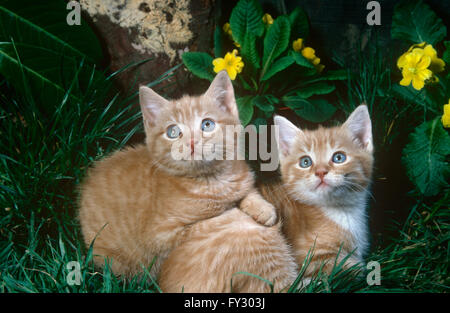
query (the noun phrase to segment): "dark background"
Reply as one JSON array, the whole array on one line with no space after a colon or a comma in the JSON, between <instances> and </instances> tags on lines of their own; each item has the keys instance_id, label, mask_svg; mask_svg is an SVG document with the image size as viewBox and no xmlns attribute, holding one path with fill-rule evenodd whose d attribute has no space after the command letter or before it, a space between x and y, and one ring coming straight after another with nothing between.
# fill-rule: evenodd
<instances>
[{"instance_id":1,"label":"dark background","mask_svg":"<svg viewBox=\"0 0 450 313\"><path fill-rule=\"evenodd\" d=\"M390 35L393 10L399 0L378 0L381 8L381 25L369 26L365 20L370 11L365 8L370 1L356 0L288 0L284 1L274 0L260 0L264 12L270 13L274 18L279 15L291 12L295 7L300 6L306 11L310 22L310 34L305 44L314 48L322 63L328 68L338 68L336 61L341 61L354 72L358 71L357 59L359 51L369 50L373 45L379 45L381 51L389 60L391 69L395 69L399 52L408 48L410 44L396 40L392 40ZM404 223L410 212L414 199L409 193L413 188L407 176L401 162L402 150L408 140L407 133L397 136L389 147L381 145L381 138L374 137L375 145L375 163L372 190L373 195L370 199L369 213L370 229L374 246L378 245L384 247L391 242L391 238L398 237L398 232ZM450 1L429 0L425 1L443 21L449 30L450 6ZM233 8L238 1L218 0L216 10L217 22L220 26L227 22ZM299 121L295 114L283 114L293 121ZM341 91L345 92L346 86L341 86ZM340 115L339 120L343 121L345 117ZM337 99L328 99L332 101Z\"/></svg>"}]
</instances>

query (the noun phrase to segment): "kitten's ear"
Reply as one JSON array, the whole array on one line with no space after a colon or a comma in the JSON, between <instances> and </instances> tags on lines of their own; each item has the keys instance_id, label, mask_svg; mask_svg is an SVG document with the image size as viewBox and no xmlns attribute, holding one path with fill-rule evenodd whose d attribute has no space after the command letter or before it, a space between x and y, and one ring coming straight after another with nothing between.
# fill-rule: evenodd
<instances>
[{"instance_id":1,"label":"kitten's ear","mask_svg":"<svg viewBox=\"0 0 450 313\"><path fill-rule=\"evenodd\" d=\"M169 101L165 99L159 95L151 89L145 86L140 86L139 91L139 96L141 109L144 119L144 120L148 121L153 126L158 115L162 108L168 105Z\"/></svg>"},{"instance_id":2,"label":"kitten's ear","mask_svg":"<svg viewBox=\"0 0 450 313\"><path fill-rule=\"evenodd\" d=\"M216 102L219 107L226 112L228 112L239 118L239 115L234 94L234 90L230 79L226 71L224 70L218 73L212 82L205 94L205 96L211 99Z\"/></svg>"},{"instance_id":3,"label":"kitten's ear","mask_svg":"<svg viewBox=\"0 0 450 313\"><path fill-rule=\"evenodd\" d=\"M294 142L296 137L304 133L296 126L287 119L278 115L274 115L274 123L278 128L278 147L280 156L280 160L281 159L287 156L290 152L292 145Z\"/></svg>"},{"instance_id":4,"label":"kitten's ear","mask_svg":"<svg viewBox=\"0 0 450 313\"><path fill-rule=\"evenodd\" d=\"M349 130L355 140L365 149L370 152L374 151L373 150L372 131L372 126L370 116L366 104L362 104L356 108L348 118L346 122L342 125Z\"/></svg>"}]
</instances>

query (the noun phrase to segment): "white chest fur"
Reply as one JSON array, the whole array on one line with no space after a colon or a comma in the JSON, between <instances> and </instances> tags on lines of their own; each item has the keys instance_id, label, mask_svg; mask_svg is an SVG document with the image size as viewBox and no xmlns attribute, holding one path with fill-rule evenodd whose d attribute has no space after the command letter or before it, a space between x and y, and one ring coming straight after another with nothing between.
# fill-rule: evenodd
<instances>
[{"instance_id":1,"label":"white chest fur","mask_svg":"<svg viewBox=\"0 0 450 313\"><path fill-rule=\"evenodd\" d=\"M349 232L354 240L354 245L351 249L356 249L353 255L361 259L367 251L369 244L367 221L368 217L366 213L366 201L364 196L354 205L347 207L328 207L322 208L322 212L329 218L343 229Z\"/></svg>"}]
</instances>

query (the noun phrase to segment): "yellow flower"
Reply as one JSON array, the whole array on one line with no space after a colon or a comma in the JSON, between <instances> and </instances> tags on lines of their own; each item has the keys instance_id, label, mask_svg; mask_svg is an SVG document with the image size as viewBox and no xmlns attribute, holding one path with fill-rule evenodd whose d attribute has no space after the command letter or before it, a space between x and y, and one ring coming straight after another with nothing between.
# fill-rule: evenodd
<instances>
[{"instance_id":1,"label":"yellow flower","mask_svg":"<svg viewBox=\"0 0 450 313\"><path fill-rule=\"evenodd\" d=\"M313 64L318 72L321 72L324 68L325 66L321 64L320 63L320 58L319 58L315 55L315 51L313 48L309 47L305 47L301 52L304 57Z\"/></svg>"},{"instance_id":2,"label":"yellow flower","mask_svg":"<svg viewBox=\"0 0 450 313\"><path fill-rule=\"evenodd\" d=\"M318 64L316 67L316 69L319 73L322 72L325 66L322 64Z\"/></svg>"},{"instance_id":3,"label":"yellow flower","mask_svg":"<svg viewBox=\"0 0 450 313\"><path fill-rule=\"evenodd\" d=\"M299 38L293 42L293 50L297 52L300 52L303 46L303 39L301 38Z\"/></svg>"},{"instance_id":4,"label":"yellow flower","mask_svg":"<svg viewBox=\"0 0 450 313\"><path fill-rule=\"evenodd\" d=\"M262 17L263 22L268 25L274 24L273 23L274 21L271 15L267 13Z\"/></svg>"},{"instance_id":5,"label":"yellow flower","mask_svg":"<svg viewBox=\"0 0 450 313\"><path fill-rule=\"evenodd\" d=\"M423 54L415 52L411 52L406 54L401 64L402 66L402 71L403 79L400 81L400 85L404 86L408 86L412 81L413 89L419 90L423 88L426 80L431 78L432 72L428 68L431 62L431 58Z\"/></svg>"},{"instance_id":6,"label":"yellow flower","mask_svg":"<svg viewBox=\"0 0 450 313\"><path fill-rule=\"evenodd\" d=\"M450 100L449 98L449 103L444 105L443 111L444 109L444 114L443 114L441 119L442 123L445 128L450 128Z\"/></svg>"},{"instance_id":7,"label":"yellow flower","mask_svg":"<svg viewBox=\"0 0 450 313\"><path fill-rule=\"evenodd\" d=\"M213 60L214 70L215 74L223 70L226 70L231 80L235 80L237 74L241 72L243 67L244 67L244 64L241 57L237 56L238 52L235 48L232 52L228 52L225 56L224 58L217 58Z\"/></svg>"},{"instance_id":8,"label":"yellow flower","mask_svg":"<svg viewBox=\"0 0 450 313\"><path fill-rule=\"evenodd\" d=\"M416 48L415 48L411 51L421 53L431 58L430 70L434 73L438 73L443 71L445 67L445 62L441 59L437 57L437 53L435 49L430 45L426 45L424 49Z\"/></svg>"},{"instance_id":9,"label":"yellow flower","mask_svg":"<svg viewBox=\"0 0 450 313\"><path fill-rule=\"evenodd\" d=\"M312 60L316 57L315 54L315 50L313 48L309 47L305 47L301 52L303 56L307 59L311 61Z\"/></svg>"},{"instance_id":10,"label":"yellow flower","mask_svg":"<svg viewBox=\"0 0 450 313\"><path fill-rule=\"evenodd\" d=\"M225 23L223 26L223 31L229 35L230 36L232 35L232 31L231 30L230 25L229 23Z\"/></svg>"},{"instance_id":11,"label":"yellow flower","mask_svg":"<svg viewBox=\"0 0 450 313\"><path fill-rule=\"evenodd\" d=\"M428 56L431 58L430 69L433 73L438 73L443 71L445 67L445 63L442 59L438 58L436 50L429 44L427 45L425 41L421 43L412 45L398 60L397 65L401 70L404 66L405 62L405 58L408 53L414 52Z\"/></svg>"}]
</instances>

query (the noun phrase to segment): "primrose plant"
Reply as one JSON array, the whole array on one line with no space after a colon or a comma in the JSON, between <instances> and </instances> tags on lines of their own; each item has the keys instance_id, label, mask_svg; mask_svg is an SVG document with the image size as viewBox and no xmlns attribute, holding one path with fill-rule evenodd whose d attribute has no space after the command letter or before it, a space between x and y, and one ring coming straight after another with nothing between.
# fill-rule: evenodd
<instances>
[{"instance_id":1,"label":"primrose plant","mask_svg":"<svg viewBox=\"0 0 450 313\"><path fill-rule=\"evenodd\" d=\"M450 170L448 159L450 152L450 137L445 128L450 128L450 75L448 67L450 60L450 41L445 41L447 30L443 22L422 0L404 1L398 3L395 8L392 23L391 34L393 38L403 41L411 47L398 57L397 66L401 75L397 84L392 87L395 96L404 100L407 105L403 110L409 114L411 122L422 123L415 127L409 138L409 142L404 149L402 158L409 178L415 185L420 194L427 196L433 196L438 195L440 191L449 187ZM441 58L439 53L440 49L444 50Z\"/></svg>"},{"instance_id":2,"label":"primrose plant","mask_svg":"<svg viewBox=\"0 0 450 313\"><path fill-rule=\"evenodd\" d=\"M299 6L287 15L281 15L274 19L270 14L265 14L257 0L240 0L233 9L228 23L217 27L214 34L214 58L206 52L187 52L182 55L184 65L195 75L200 78L212 80L215 74L222 70L226 70L234 84L241 121L245 125L252 123L256 125L266 124L268 119L277 111L284 110L292 110L300 117L311 122L319 123L329 119L335 113L336 108L321 96L333 92L336 87L329 81L338 80L343 80L347 78L347 72L343 70L327 71L313 48L308 46L309 24L307 16Z\"/></svg>"}]
</instances>

